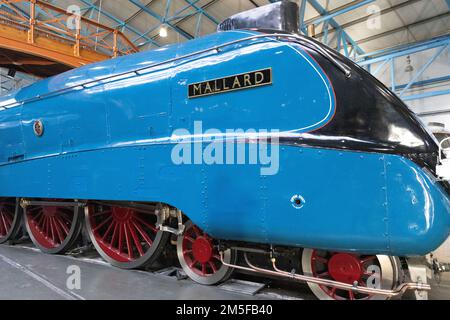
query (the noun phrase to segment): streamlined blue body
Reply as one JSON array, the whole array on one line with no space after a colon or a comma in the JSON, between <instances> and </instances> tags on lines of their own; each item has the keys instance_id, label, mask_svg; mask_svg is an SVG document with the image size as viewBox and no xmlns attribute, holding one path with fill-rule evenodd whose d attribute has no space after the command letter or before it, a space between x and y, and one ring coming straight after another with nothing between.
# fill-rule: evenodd
<instances>
[{"instance_id":1,"label":"streamlined blue body","mask_svg":"<svg viewBox=\"0 0 450 320\"><path fill-rule=\"evenodd\" d=\"M183 132L203 149L208 145L195 135L195 123L201 122L203 130L214 129L219 143L227 129L276 130L287 136L309 133L324 127L332 120L337 108L341 107L335 96L333 85L320 65L299 45L267 38L260 38L182 59L175 58L255 34L249 31L235 31L216 34L190 42L87 66L40 82L0 99L0 196L10 197L163 202L180 209L196 224L216 238L260 243L372 253L403 255L425 254L440 245L450 233L450 197L432 175L401 155L280 144L277 174L261 175L262 164L176 164L173 160L173 148L184 139L173 132ZM257 70L272 67L273 77L271 85L190 99L186 90L189 84ZM32 129L36 120L42 121L45 133L39 138ZM305 201L300 208L291 201L296 194ZM252 146L252 141L240 141L244 147Z\"/></svg>"}]
</instances>

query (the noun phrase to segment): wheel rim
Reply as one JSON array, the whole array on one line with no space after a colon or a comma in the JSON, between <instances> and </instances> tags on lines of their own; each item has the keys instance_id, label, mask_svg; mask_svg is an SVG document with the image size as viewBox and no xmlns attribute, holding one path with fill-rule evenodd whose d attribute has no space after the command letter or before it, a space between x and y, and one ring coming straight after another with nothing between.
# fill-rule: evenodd
<instances>
[{"instance_id":1,"label":"wheel rim","mask_svg":"<svg viewBox=\"0 0 450 320\"><path fill-rule=\"evenodd\" d=\"M113 265L123 268L131 269L143 267L152 263L156 260L164 248L167 242L168 234L158 229L157 226L160 221L158 216L149 212L131 208L103 206L90 206L86 208L86 219L88 231L92 242L102 257Z\"/></svg>"},{"instance_id":2,"label":"wheel rim","mask_svg":"<svg viewBox=\"0 0 450 320\"><path fill-rule=\"evenodd\" d=\"M178 258L183 269L191 279L202 284L210 285L224 281L228 278L233 269L224 265L221 261L216 241L206 233L189 221L185 225L185 230L183 234L178 237L177 246ZM230 250L224 251L224 261L229 264L235 262L235 254Z\"/></svg>"},{"instance_id":3,"label":"wheel rim","mask_svg":"<svg viewBox=\"0 0 450 320\"><path fill-rule=\"evenodd\" d=\"M16 201L13 199L8 199L0 201L0 240L4 239L6 241L9 237L13 228L14 224L16 209Z\"/></svg>"},{"instance_id":4,"label":"wheel rim","mask_svg":"<svg viewBox=\"0 0 450 320\"><path fill-rule=\"evenodd\" d=\"M63 253L69 249L70 247L78 237L80 232L80 221L77 207L57 206L31 206L26 208L25 212L27 229L32 241L38 248L47 253L56 254Z\"/></svg>"},{"instance_id":5,"label":"wheel rim","mask_svg":"<svg viewBox=\"0 0 450 320\"><path fill-rule=\"evenodd\" d=\"M392 289L397 280L397 275L395 262L389 256L377 255L364 255L325 251L308 249L304 249L302 256L302 266L305 275L351 284L358 283L358 286L367 287L372 287L375 285L380 288L385 289ZM383 296L359 293L351 290L344 290L319 284L307 283L317 298L325 300L362 300L387 299ZM372 272L379 272L378 276Z\"/></svg>"}]
</instances>

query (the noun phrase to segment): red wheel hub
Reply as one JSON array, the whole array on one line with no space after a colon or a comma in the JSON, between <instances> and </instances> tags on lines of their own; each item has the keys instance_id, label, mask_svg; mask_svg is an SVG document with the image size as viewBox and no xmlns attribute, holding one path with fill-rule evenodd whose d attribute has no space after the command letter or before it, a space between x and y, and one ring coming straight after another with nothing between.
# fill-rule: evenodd
<instances>
[{"instance_id":1,"label":"red wheel hub","mask_svg":"<svg viewBox=\"0 0 450 320\"><path fill-rule=\"evenodd\" d=\"M332 280L349 284L353 284L357 282L358 286L366 287L368 278L373 274L367 271L368 266L373 265L379 265L377 258L377 256L363 256L354 254L330 252L314 250L311 256L311 268L313 276L319 278ZM366 299L371 297L371 295L356 293L351 290L343 290L333 287L329 287L324 285L320 285L320 288L331 298L340 300L345 299L355 300L356 299Z\"/></svg>"},{"instance_id":2,"label":"red wheel hub","mask_svg":"<svg viewBox=\"0 0 450 320\"><path fill-rule=\"evenodd\" d=\"M359 260L354 256L350 254L344 253L339 253L332 256L328 263L329 272L332 278L337 281L342 282L349 284L352 284L359 281L362 275L363 269L361 265Z\"/></svg>"},{"instance_id":3,"label":"red wheel hub","mask_svg":"<svg viewBox=\"0 0 450 320\"><path fill-rule=\"evenodd\" d=\"M133 218L134 212L132 209L118 207L114 207L113 209L112 207L112 212L113 218L117 221L121 222L125 222L129 221Z\"/></svg>"},{"instance_id":4,"label":"red wheel hub","mask_svg":"<svg viewBox=\"0 0 450 320\"><path fill-rule=\"evenodd\" d=\"M204 237L198 237L194 242L192 246L192 249L194 257L197 260L201 263L206 263L211 260L211 259L213 255L213 251L214 249L212 244L209 240Z\"/></svg>"},{"instance_id":5,"label":"red wheel hub","mask_svg":"<svg viewBox=\"0 0 450 320\"><path fill-rule=\"evenodd\" d=\"M219 270L222 264L220 258L218 250L214 245L213 240L209 235L205 233L196 226L194 224L185 231L183 238L183 257L190 269L198 275L204 277L213 275Z\"/></svg>"},{"instance_id":6,"label":"red wheel hub","mask_svg":"<svg viewBox=\"0 0 450 320\"><path fill-rule=\"evenodd\" d=\"M43 207L43 212L44 216L51 218L57 216L58 212L58 207Z\"/></svg>"}]
</instances>

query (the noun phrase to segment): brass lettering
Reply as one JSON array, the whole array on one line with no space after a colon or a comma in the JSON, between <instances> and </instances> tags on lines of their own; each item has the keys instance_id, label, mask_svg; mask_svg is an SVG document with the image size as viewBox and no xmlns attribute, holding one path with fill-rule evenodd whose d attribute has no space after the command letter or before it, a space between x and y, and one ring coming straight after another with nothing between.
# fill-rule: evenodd
<instances>
[{"instance_id":1,"label":"brass lettering","mask_svg":"<svg viewBox=\"0 0 450 320\"><path fill-rule=\"evenodd\" d=\"M258 85L264 82L264 74L261 72L256 72L255 75L255 84Z\"/></svg>"},{"instance_id":2,"label":"brass lettering","mask_svg":"<svg viewBox=\"0 0 450 320\"><path fill-rule=\"evenodd\" d=\"M232 89L239 88L241 88L241 84L238 77L236 76L233 83Z\"/></svg>"},{"instance_id":3,"label":"brass lettering","mask_svg":"<svg viewBox=\"0 0 450 320\"><path fill-rule=\"evenodd\" d=\"M244 77L244 85L247 86L252 86L252 84L250 78L250 74L245 74Z\"/></svg>"},{"instance_id":4,"label":"brass lettering","mask_svg":"<svg viewBox=\"0 0 450 320\"><path fill-rule=\"evenodd\" d=\"M204 92L204 94L212 93L213 92L209 82L206 82L206 86Z\"/></svg>"},{"instance_id":5,"label":"brass lettering","mask_svg":"<svg viewBox=\"0 0 450 320\"><path fill-rule=\"evenodd\" d=\"M195 95L199 95L202 94L201 89L201 84L194 84L193 89L194 89L193 92L194 97Z\"/></svg>"},{"instance_id":6,"label":"brass lettering","mask_svg":"<svg viewBox=\"0 0 450 320\"><path fill-rule=\"evenodd\" d=\"M245 89L264 85L268 85L272 83L272 76L271 69L267 68L259 71L254 71L210 80L198 83L189 84L188 93L189 98L193 98L207 95L216 94L233 90Z\"/></svg>"},{"instance_id":7,"label":"brass lettering","mask_svg":"<svg viewBox=\"0 0 450 320\"><path fill-rule=\"evenodd\" d=\"M215 80L214 83L214 87L215 85L214 90L215 92L219 92L223 90L218 86L218 80Z\"/></svg>"},{"instance_id":8,"label":"brass lettering","mask_svg":"<svg viewBox=\"0 0 450 320\"><path fill-rule=\"evenodd\" d=\"M222 83L223 85L222 86L223 90L229 90L230 89L226 84L226 79L222 79Z\"/></svg>"}]
</instances>

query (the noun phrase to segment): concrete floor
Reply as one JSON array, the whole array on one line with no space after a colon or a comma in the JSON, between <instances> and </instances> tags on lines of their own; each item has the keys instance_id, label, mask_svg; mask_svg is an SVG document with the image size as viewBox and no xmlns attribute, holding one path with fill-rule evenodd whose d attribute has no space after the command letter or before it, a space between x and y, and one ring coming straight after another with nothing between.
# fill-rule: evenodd
<instances>
[{"instance_id":1,"label":"concrete floor","mask_svg":"<svg viewBox=\"0 0 450 320\"><path fill-rule=\"evenodd\" d=\"M110 266L97 257L89 258L75 258L68 256L58 256L46 255L32 248L20 247L0 246L0 299L99 299L103 300L112 299L126 300L141 299L187 299L212 300L219 299L223 300L236 299L240 300L263 299L312 299L313 297L305 285L299 285L291 292L273 286L269 289L265 289L255 295L231 292L219 287L209 287L198 285L189 280L178 280L174 277L156 273L137 271L121 270ZM450 299L450 275L445 273L440 284L433 283L433 290L430 295L430 299ZM69 274L66 273L69 266L79 266L81 273L81 290L69 290L66 284Z\"/></svg>"}]
</instances>

